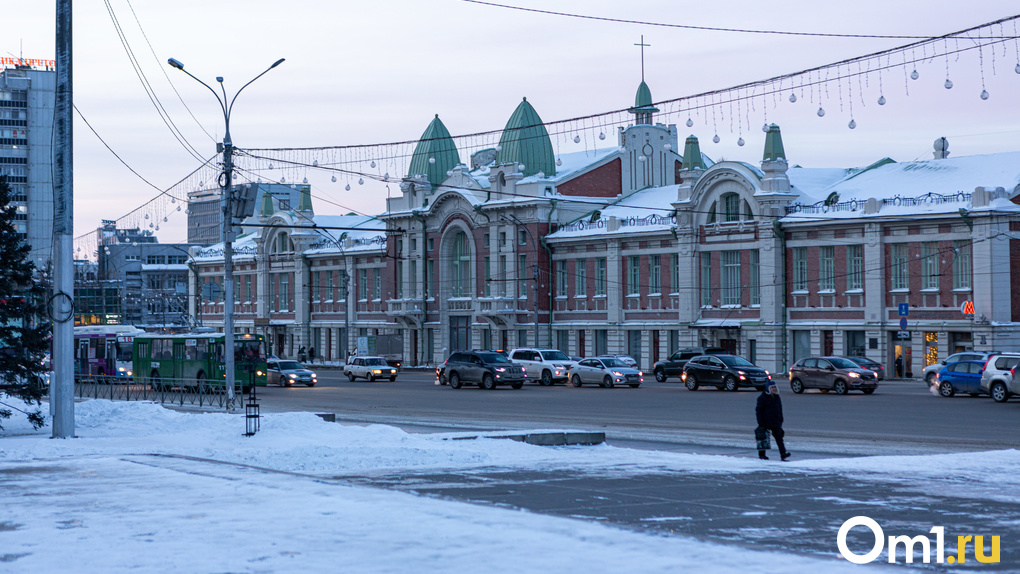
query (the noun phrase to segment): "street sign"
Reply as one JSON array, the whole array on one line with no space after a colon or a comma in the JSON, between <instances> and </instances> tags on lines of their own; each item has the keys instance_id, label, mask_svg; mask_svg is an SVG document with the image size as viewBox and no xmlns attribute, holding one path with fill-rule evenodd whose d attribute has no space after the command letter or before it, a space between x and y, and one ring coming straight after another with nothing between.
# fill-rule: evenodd
<instances>
[{"instance_id":1,"label":"street sign","mask_svg":"<svg viewBox=\"0 0 1020 574\"><path fill-rule=\"evenodd\" d=\"M909 303L899 303L898 308L898 316L905 317L909 316Z\"/></svg>"},{"instance_id":2,"label":"street sign","mask_svg":"<svg viewBox=\"0 0 1020 574\"><path fill-rule=\"evenodd\" d=\"M270 319L267 317L263 318L257 317L253 319L254 326L270 326Z\"/></svg>"},{"instance_id":3,"label":"street sign","mask_svg":"<svg viewBox=\"0 0 1020 574\"><path fill-rule=\"evenodd\" d=\"M211 281L204 284L202 290L202 297L206 300L214 302L218 302L222 293L222 288L216 283Z\"/></svg>"},{"instance_id":4,"label":"street sign","mask_svg":"<svg viewBox=\"0 0 1020 574\"><path fill-rule=\"evenodd\" d=\"M900 325L900 329L904 331L907 330L907 318L903 316L900 320L899 325Z\"/></svg>"},{"instance_id":5,"label":"street sign","mask_svg":"<svg viewBox=\"0 0 1020 574\"><path fill-rule=\"evenodd\" d=\"M912 337L910 331L897 331L894 336L895 340L902 341L910 341Z\"/></svg>"}]
</instances>

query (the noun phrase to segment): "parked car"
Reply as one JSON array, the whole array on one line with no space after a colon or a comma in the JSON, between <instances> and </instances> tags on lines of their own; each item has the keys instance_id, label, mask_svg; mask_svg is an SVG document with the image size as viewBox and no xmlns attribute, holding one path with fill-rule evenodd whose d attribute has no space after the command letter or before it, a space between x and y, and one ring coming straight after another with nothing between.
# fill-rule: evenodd
<instances>
[{"instance_id":1,"label":"parked car","mask_svg":"<svg viewBox=\"0 0 1020 574\"><path fill-rule=\"evenodd\" d=\"M681 377L687 389L693 391L704 385L714 386L729 391L735 391L742 387L752 387L763 391L772 375L766 370L756 366L742 357L726 354L718 355L702 355L691 359L686 362Z\"/></svg>"},{"instance_id":2,"label":"parked car","mask_svg":"<svg viewBox=\"0 0 1020 574\"><path fill-rule=\"evenodd\" d=\"M316 373L308 369L298 361L286 360L271 360L267 362L267 384L272 385L291 386L295 384L302 384L311 387L318 383Z\"/></svg>"},{"instance_id":3,"label":"parked car","mask_svg":"<svg viewBox=\"0 0 1020 574\"><path fill-rule=\"evenodd\" d=\"M525 367L519 364L514 363L499 353L487 351L464 351L453 353L447 360L445 364L445 372L451 388L458 389L464 384L476 384L481 388L492 390L500 385L508 384L514 389L520 389L528 377Z\"/></svg>"},{"instance_id":4,"label":"parked car","mask_svg":"<svg viewBox=\"0 0 1020 574\"><path fill-rule=\"evenodd\" d=\"M948 364L961 361L984 361L995 352L964 351L949 355L947 358L925 367L922 375L925 382L932 387L935 383L935 379L939 372Z\"/></svg>"},{"instance_id":5,"label":"parked car","mask_svg":"<svg viewBox=\"0 0 1020 574\"><path fill-rule=\"evenodd\" d=\"M522 348L511 351L510 360L525 367L529 379L534 380L545 386L560 382L566 383L569 377L568 372L575 364L561 351L554 349Z\"/></svg>"},{"instance_id":6,"label":"parked car","mask_svg":"<svg viewBox=\"0 0 1020 574\"><path fill-rule=\"evenodd\" d=\"M397 377L398 369L389 365L384 357L377 356L355 356L346 363L343 369L343 374L347 376L349 380L353 382L358 378L364 378L371 382L381 378L387 378L391 381L395 381Z\"/></svg>"},{"instance_id":7,"label":"parked car","mask_svg":"<svg viewBox=\"0 0 1020 574\"><path fill-rule=\"evenodd\" d=\"M967 393L972 396L976 396L987 393L981 387L981 379L985 363L984 361L965 360L949 363L938 372L935 381L940 397L952 397L958 392Z\"/></svg>"},{"instance_id":8,"label":"parked car","mask_svg":"<svg viewBox=\"0 0 1020 574\"><path fill-rule=\"evenodd\" d=\"M995 402L1006 402L1013 394L1020 394L1020 388L1014 385L1016 367L1020 364L1020 353L1005 353L990 356L986 362L980 383L982 390L989 393Z\"/></svg>"},{"instance_id":9,"label":"parked car","mask_svg":"<svg viewBox=\"0 0 1020 574\"><path fill-rule=\"evenodd\" d=\"M860 367L875 372L879 380L884 380L884 365L865 357L859 357L851 356L845 358L855 363Z\"/></svg>"},{"instance_id":10,"label":"parked car","mask_svg":"<svg viewBox=\"0 0 1020 574\"><path fill-rule=\"evenodd\" d=\"M643 381L643 373L639 370L630 366L620 359L608 356L600 357L579 360L576 366L570 369L570 382L575 387L579 387L585 383L598 384L605 388L611 388L618 384L626 384L633 388L638 388Z\"/></svg>"},{"instance_id":11,"label":"parked car","mask_svg":"<svg viewBox=\"0 0 1020 574\"><path fill-rule=\"evenodd\" d=\"M816 388L826 392L831 390L841 395L845 395L849 390L859 390L866 394L872 394L878 386L878 376L873 370L863 368L846 358L831 357L810 357L799 360L789 369L789 377L791 389L794 393L801 393L808 388Z\"/></svg>"},{"instance_id":12,"label":"parked car","mask_svg":"<svg viewBox=\"0 0 1020 574\"><path fill-rule=\"evenodd\" d=\"M683 368L686 363L692 358L703 355L720 354L726 354L724 349L716 347L698 347L682 349L677 351L666 360L656 362L653 366L653 373L657 382L667 382L669 377L682 378Z\"/></svg>"}]
</instances>

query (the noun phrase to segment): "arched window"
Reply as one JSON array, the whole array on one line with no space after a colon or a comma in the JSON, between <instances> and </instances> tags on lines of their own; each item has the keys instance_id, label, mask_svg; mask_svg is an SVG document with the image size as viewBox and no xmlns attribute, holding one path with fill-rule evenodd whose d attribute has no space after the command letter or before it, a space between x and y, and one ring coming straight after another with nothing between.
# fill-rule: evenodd
<instances>
[{"instance_id":1,"label":"arched window","mask_svg":"<svg viewBox=\"0 0 1020 574\"><path fill-rule=\"evenodd\" d=\"M749 221L754 220L754 216L750 205L747 200L743 200L745 215L744 219Z\"/></svg>"},{"instance_id":2,"label":"arched window","mask_svg":"<svg viewBox=\"0 0 1020 574\"><path fill-rule=\"evenodd\" d=\"M470 251L467 236L464 232L459 231L454 234L452 241L450 262L451 296L456 297L465 297L470 295Z\"/></svg>"},{"instance_id":3,"label":"arched window","mask_svg":"<svg viewBox=\"0 0 1020 574\"><path fill-rule=\"evenodd\" d=\"M708 213L707 223L710 224L716 223L717 215L716 217L717 207L717 202L713 202L710 207Z\"/></svg>"},{"instance_id":4,"label":"arched window","mask_svg":"<svg viewBox=\"0 0 1020 574\"><path fill-rule=\"evenodd\" d=\"M740 196L736 193L728 193L722 196L722 200L723 222L732 222L739 221L741 217L740 209L741 205L741 201Z\"/></svg>"},{"instance_id":5,"label":"arched window","mask_svg":"<svg viewBox=\"0 0 1020 574\"><path fill-rule=\"evenodd\" d=\"M278 236L278 243L277 252L283 253L291 251L289 247L289 243L288 234L285 232L281 232Z\"/></svg>"}]
</instances>

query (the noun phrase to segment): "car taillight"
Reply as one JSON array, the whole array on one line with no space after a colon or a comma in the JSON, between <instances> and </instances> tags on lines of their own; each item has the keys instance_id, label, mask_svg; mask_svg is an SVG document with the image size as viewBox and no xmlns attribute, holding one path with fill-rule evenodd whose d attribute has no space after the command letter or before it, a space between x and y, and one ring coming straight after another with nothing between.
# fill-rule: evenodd
<instances>
[{"instance_id":1,"label":"car taillight","mask_svg":"<svg viewBox=\"0 0 1020 574\"><path fill-rule=\"evenodd\" d=\"M989 357L986 361L986 362L982 367L982 373L987 368L988 364L991 360L991 357Z\"/></svg>"}]
</instances>

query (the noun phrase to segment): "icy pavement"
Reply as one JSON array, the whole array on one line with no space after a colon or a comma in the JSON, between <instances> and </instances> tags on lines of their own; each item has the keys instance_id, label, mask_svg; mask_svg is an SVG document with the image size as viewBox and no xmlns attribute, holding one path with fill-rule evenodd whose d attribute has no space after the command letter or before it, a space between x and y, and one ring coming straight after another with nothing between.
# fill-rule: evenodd
<instances>
[{"instance_id":1,"label":"icy pavement","mask_svg":"<svg viewBox=\"0 0 1020 574\"><path fill-rule=\"evenodd\" d=\"M309 413L275 413L263 416L261 432L245 438L243 414L173 412L151 403L84 402L76 404L76 439L50 439L51 430L32 431L17 417L6 421L0 440L0 572L228 571L233 572L347 571L362 572L631 572L639 565L642 572L848 572L861 570L838 556L835 533L845 519L861 514L873 517L891 534L923 534L936 524L945 526L948 541L960 533L1002 537L1001 565L979 565L983 569L1020 569L1017 558L1020 493L1002 483L1020 472L1020 453L1014 450L958 455L824 459L785 463L736 457L597 447L539 447L506 440L445 440L453 435L413 435L385 425L357 427L325 422ZM868 550L867 531L852 530L851 545Z\"/></svg>"}]
</instances>

